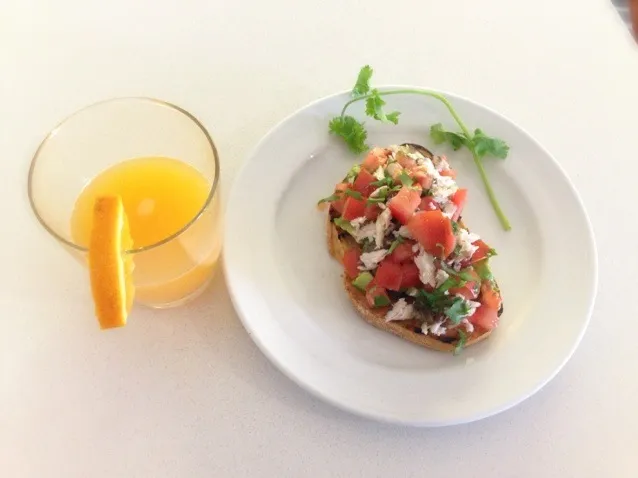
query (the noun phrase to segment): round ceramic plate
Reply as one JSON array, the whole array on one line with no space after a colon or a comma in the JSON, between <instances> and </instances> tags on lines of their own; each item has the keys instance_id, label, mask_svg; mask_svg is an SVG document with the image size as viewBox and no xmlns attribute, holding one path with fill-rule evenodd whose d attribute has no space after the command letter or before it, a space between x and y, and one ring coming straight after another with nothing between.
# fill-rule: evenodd
<instances>
[{"instance_id":1,"label":"round ceramic plate","mask_svg":"<svg viewBox=\"0 0 638 478\"><path fill-rule=\"evenodd\" d=\"M446 94L468 126L506 140L512 149L507 160L485 158L484 163L497 195L512 224L512 231L504 232L492 210L469 153L435 146L428 135L430 125L440 122L452 130L457 129L445 107L435 99L415 95L387 97L388 107L402 112L398 126L367 120L368 144L382 146L406 142L419 143L440 154L446 154L458 174L458 184L469 189L469 199L463 215L465 224L499 252L490 262L504 299L504 311L497 329L488 340L464 350L459 356L424 349L368 325L356 313L342 288L342 266L331 258L326 248L325 213L316 208L317 200L329 195L351 166L363 159L349 152L340 139L328 133L328 120L340 112L349 95L342 93L314 102L281 122L262 139L236 179L227 208L224 253L227 280L234 305L247 331L266 356L288 376L314 394L348 411L385 421L424 426L441 426L478 420L516 405L546 384L570 358L586 329L596 292L597 262L592 230L577 192L552 156L519 127L493 110L451 94ZM348 113L363 119L363 106L357 102Z\"/></svg>"}]
</instances>

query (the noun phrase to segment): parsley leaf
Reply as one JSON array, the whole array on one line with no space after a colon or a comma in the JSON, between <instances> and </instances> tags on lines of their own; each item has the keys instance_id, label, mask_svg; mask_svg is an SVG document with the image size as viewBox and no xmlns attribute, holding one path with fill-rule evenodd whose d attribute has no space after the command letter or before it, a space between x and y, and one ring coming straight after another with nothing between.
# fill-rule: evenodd
<instances>
[{"instance_id":1,"label":"parsley leaf","mask_svg":"<svg viewBox=\"0 0 638 478\"><path fill-rule=\"evenodd\" d=\"M446 142L450 143L454 150L460 149L463 145L467 145L468 141L466 137L462 134L445 131L441 123L438 123L431 126L430 131L430 135L435 143L436 145L441 144Z\"/></svg>"},{"instance_id":2,"label":"parsley leaf","mask_svg":"<svg viewBox=\"0 0 638 478\"><path fill-rule=\"evenodd\" d=\"M476 128L472 141L474 145L474 149L478 157L481 158L489 154L497 158L504 159L507 157L509 151L509 147L503 140L485 135L482 130Z\"/></svg>"},{"instance_id":3,"label":"parsley leaf","mask_svg":"<svg viewBox=\"0 0 638 478\"><path fill-rule=\"evenodd\" d=\"M334 195L329 196L318 201L318 204L322 204L322 203L335 201L339 199L340 197L340 196L336 194L332 194Z\"/></svg>"},{"instance_id":4,"label":"parsley leaf","mask_svg":"<svg viewBox=\"0 0 638 478\"><path fill-rule=\"evenodd\" d=\"M355 98L368 94L370 90L369 82L373 73L373 69L368 65L363 66L358 75L356 82L351 94Z\"/></svg>"},{"instance_id":5,"label":"parsley leaf","mask_svg":"<svg viewBox=\"0 0 638 478\"><path fill-rule=\"evenodd\" d=\"M452 288L461 287L465 285L465 281L464 281L460 279L455 276L449 276L436 290L443 293L448 290Z\"/></svg>"},{"instance_id":6,"label":"parsley leaf","mask_svg":"<svg viewBox=\"0 0 638 478\"><path fill-rule=\"evenodd\" d=\"M386 115L387 120L395 125L398 124L398 118L401 112L395 111L392 112Z\"/></svg>"},{"instance_id":7,"label":"parsley leaf","mask_svg":"<svg viewBox=\"0 0 638 478\"><path fill-rule=\"evenodd\" d=\"M366 106L365 111L366 115L383 122L397 124L398 120L399 112L395 111L386 115L383 108L386 103L381 97L377 88L370 91L370 96L366 100Z\"/></svg>"},{"instance_id":8,"label":"parsley leaf","mask_svg":"<svg viewBox=\"0 0 638 478\"><path fill-rule=\"evenodd\" d=\"M446 263L441 263L441 268L447 273L452 276L455 276L460 278L467 282L471 282L475 281L476 277L472 273L472 268L471 266L464 269L458 271L450 267Z\"/></svg>"},{"instance_id":9,"label":"parsley leaf","mask_svg":"<svg viewBox=\"0 0 638 478\"><path fill-rule=\"evenodd\" d=\"M338 136L342 137L352 152L359 154L369 149L368 145L366 143L367 133L362 123L358 122L353 116L337 116L332 119L329 124L330 132Z\"/></svg>"},{"instance_id":10,"label":"parsley leaf","mask_svg":"<svg viewBox=\"0 0 638 478\"><path fill-rule=\"evenodd\" d=\"M363 198L362 194L360 192L349 189L347 189L344 191L345 195L346 195L358 200L362 200Z\"/></svg>"},{"instance_id":11,"label":"parsley leaf","mask_svg":"<svg viewBox=\"0 0 638 478\"><path fill-rule=\"evenodd\" d=\"M383 203L386 201L386 197L380 196L376 197L369 197L366 202L368 203L366 204L372 204Z\"/></svg>"},{"instance_id":12,"label":"parsley leaf","mask_svg":"<svg viewBox=\"0 0 638 478\"><path fill-rule=\"evenodd\" d=\"M460 297L455 297L455 298L452 304L444 310L444 313L448 318L454 325L458 325L464 317L468 315L470 309L465 299Z\"/></svg>"},{"instance_id":13,"label":"parsley leaf","mask_svg":"<svg viewBox=\"0 0 638 478\"><path fill-rule=\"evenodd\" d=\"M389 186L393 184L393 179L390 177L384 177L383 179L371 182L370 185L379 187L380 186Z\"/></svg>"},{"instance_id":14,"label":"parsley leaf","mask_svg":"<svg viewBox=\"0 0 638 478\"><path fill-rule=\"evenodd\" d=\"M467 341L467 336L466 332L460 329L458 329L459 338L455 347L454 351L454 355L459 355L463 349Z\"/></svg>"},{"instance_id":15,"label":"parsley leaf","mask_svg":"<svg viewBox=\"0 0 638 478\"><path fill-rule=\"evenodd\" d=\"M481 129L476 129L472 137L468 138L464 133L455 133L444 129L440 122L431 126L430 130L430 134L435 143L438 144L449 142L453 149L457 150L464 146L469 148L473 146L475 152L480 160L488 154L497 158L504 159L508 156L509 147L503 140L487 136Z\"/></svg>"}]
</instances>

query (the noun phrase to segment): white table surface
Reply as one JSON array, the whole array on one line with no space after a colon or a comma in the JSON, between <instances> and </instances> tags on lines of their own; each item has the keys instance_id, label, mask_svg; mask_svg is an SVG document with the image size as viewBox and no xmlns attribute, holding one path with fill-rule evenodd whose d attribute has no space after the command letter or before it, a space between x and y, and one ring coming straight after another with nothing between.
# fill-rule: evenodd
<instances>
[{"instance_id":1,"label":"white table surface","mask_svg":"<svg viewBox=\"0 0 638 478\"><path fill-rule=\"evenodd\" d=\"M2 213L0 292L0 477L127 477L290 476L635 477L638 473L638 349L636 343L638 255L635 251L638 159L638 51L617 14L606 0L464 1L367 0L269 1L176 0L91 2L80 0L5 0L0 3L0 209ZM449 90L490 105L525 127L557 157L581 193L594 225L600 255L600 288L591 325L574 357L548 386L518 407L482 422L442 429L412 429L379 424L341 412L307 394L277 371L255 347L234 313L221 272L207 293L190 306L160 313L136 308L126 330L101 334L93 318L85 273L34 221L25 196L28 162L41 137L66 114L93 101L119 95L149 95L175 102L200 117L216 139L222 158L222 184L225 197L244 158L271 126L311 100L350 86L360 66L368 62L377 69L376 82L414 84Z\"/></svg>"}]
</instances>

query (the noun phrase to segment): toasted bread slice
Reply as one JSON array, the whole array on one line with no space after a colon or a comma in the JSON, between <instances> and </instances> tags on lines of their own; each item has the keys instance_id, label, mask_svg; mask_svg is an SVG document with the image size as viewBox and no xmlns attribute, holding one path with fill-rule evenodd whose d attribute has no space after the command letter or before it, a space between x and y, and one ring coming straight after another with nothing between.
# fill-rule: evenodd
<instances>
[{"instance_id":1,"label":"toasted bread slice","mask_svg":"<svg viewBox=\"0 0 638 478\"><path fill-rule=\"evenodd\" d=\"M446 352L453 352L456 347L457 338L446 342L445 336L438 337L421 333L421 325L420 321L413 319L401 321L386 322L385 317L390 307L372 308L368 305L365 294L358 290L344 274L343 278L344 288L359 315L367 322L374 326L411 342L429 349ZM354 239L345 232L341 233L328 216L327 225L327 238L329 253L341 263L344 254L347 249L356 245ZM492 332L475 329L473 333L468 336L465 347L475 344L487 338Z\"/></svg>"}]
</instances>

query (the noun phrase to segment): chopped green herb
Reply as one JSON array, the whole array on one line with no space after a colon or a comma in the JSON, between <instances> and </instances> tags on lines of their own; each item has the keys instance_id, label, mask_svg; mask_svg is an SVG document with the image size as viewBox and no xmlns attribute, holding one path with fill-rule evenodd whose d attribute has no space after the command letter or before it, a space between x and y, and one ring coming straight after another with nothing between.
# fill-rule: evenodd
<instances>
[{"instance_id":1,"label":"chopped green herb","mask_svg":"<svg viewBox=\"0 0 638 478\"><path fill-rule=\"evenodd\" d=\"M446 279L436 290L442 292L444 292L452 288L463 287L466 283L466 281L456 276L452 275Z\"/></svg>"},{"instance_id":2,"label":"chopped green herb","mask_svg":"<svg viewBox=\"0 0 638 478\"><path fill-rule=\"evenodd\" d=\"M380 197L371 197L366 200L367 203L369 204L384 203L386 199L386 197L378 196Z\"/></svg>"},{"instance_id":3,"label":"chopped green herb","mask_svg":"<svg viewBox=\"0 0 638 478\"><path fill-rule=\"evenodd\" d=\"M411 187L413 184L413 179L409 176L405 170L404 170L399 174L399 179L404 186Z\"/></svg>"},{"instance_id":4,"label":"chopped green herb","mask_svg":"<svg viewBox=\"0 0 638 478\"><path fill-rule=\"evenodd\" d=\"M467 336L466 332L460 329L458 329L459 338L455 347L454 351L454 355L459 355L465 346L468 337Z\"/></svg>"},{"instance_id":5,"label":"chopped green herb","mask_svg":"<svg viewBox=\"0 0 638 478\"><path fill-rule=\"evenodd\" d=\"M334 195L329 196L318 201L318 204L321 204L327 202L332 202L337 200L341 197L340 196L336 194L332 194Z\"/></svg>"},{"instance_id":6,"label":"chopped green herb","mask_svg":"<svg viewBox=\"0 0 638 478\"><path fill-rule=\"evenodd\" d=\"M383 179L371 182L370 185L378 187L381 186L390 186L394 183L391 177L385 177Z\"/></svg>"},{"instance_id":7,"label":"chopped green herb","mask_svg":"<svg viewBox=\"0 0 638 478\"><path fill-rule=\"evenodd\" d=\"M367 237L365 238L364 238L362 242L362 246L363 252L371 252L376 249L376 245L375 240Z\"/></svg>"},{"instance_id":8,"label":"chopped green herb","mask_svg":"<svg viewBox=\"0 0 638 478\"><path fill-rule=\"evenodd\" d=\"M331 133L341 137L346 143L351 151L357 154L363 153L370 148L366 143L367 137L367 133L363 124L351 116L342 116L333 117L329 124L329 129Z\"/></svg>"},{"instance_id":9,"label":"chopped green herb","mask_svg":"<svg viewBox=\"0 0 638 478\"><path fill-rule=\"evenodd\" d=\"M459 324L463 318L467 316L470 310L466 300L461 297L455 297L453 303L448 307L444 311L444 313L449 320L455 325Z\"/></svg>"},{"instance_id":10,"label":"chopped green herb","mask_svg":"<svg viewBox=\"0 0 638 478\"><path fill-rule=\"evenodd\" d=\"M392 253L396 248L400 244L404 242L404 240L402 236L398 236L391 244L389 249L388 250L388 255Z\"/></svg>"},{"instance_id":11,"label":"chopped green herb","mask_svg":"<svg viewBox=\"0 0 638 478\"><path fill-rule=\"evenodd\" d=\"M369 93L370 89L369 83L374 70L368 65L367 66L362 67L359 73L354 87L351 94L355 98L363 96Z\"/></svg>"},{"instance_id":12,"label":"chopped green herb","mask_svg":"<svg viewBox=\"0 0 638 478\"><path fill-rule=\"evenodd\" d=\"M344 180L344 182L351 184L352 184L358 175L361 169L360 165L356 164L350 170L347 174Z\"/></svg>"},{"instance_id":13,"label":"chopped green herb","mask_svg":"<svg viewBox=\"0 0 638 478\"><path fill-rule=\"evenodd\" d=\"M450 267L446 263L441 263L441 268L450 275L459 277L464 280L470 282L475 280L475 276L471 272L473 267L468 267L464 269L458 271Z\"/></svg>"},{"instance_id":14,"label":"chopped green herb","mask_svg":"<svg viewBox=\"0 0 638 478\"><path fill-rule=\"evenodd\" d=\"M383 198L387 197L389 190L388 186L384 186L386 185L380 187L372 193L370 197L375 198L379 198L377 197Z\"/></svg>"},{"instance_id":15,"label":"chopped green herb","mask_svg":"<svg viewBox=\"0 0 638 478\"><path fill-rule=\"evenodd\" d=\"M474 263L474 268L477 273L482 280L493 281L493 276L488 264L486 260L482 260Z\"/></svg>"},{"instance_id":16,"label":"chopped green herb","mask_svg":"<svg viewBox=\"0 0 638 478\"><path fill-rule=\"evenodd\" d=\"M347 189L344 191L346 195L351 197L355 199L362 200L363 198L362 194L360 192L349 189Z\"/></svg>"},{"instance_id":17,"label":"chopped green herb","mask_svg":"<svg viewBox=\"0 0 638 478\"><path fill-rule=\"evenodd\" d=\"M378 295L374 297L374 303L375 307L382 307L387 306L391 303L388 297L384 295Z\"/></svg>"},{"instance_id":18,"label":"chopped green herb","mask_svg":"<svg viewBox=\"0 0 638 478\"><path fill-rule=\"evenodd\" d=\"M490 248L487 252L487 257L490 257L498 255L496 250L494 248Z\"/></svg>"},{"instance_id":19,"label":"chopped green herb","mask_svg":"<svg viewBox=\"0 0 638 478\"><path fill-rule=\"evenodd\" d=\"M352 91L353 98L346 102L340 115L332 119L329 124L330 132L342 138L353 152L358 154L369 148L366 144L367 134L364 124L353 117L345 114L350 105L359 101L366 101L366 114L380 121L397 124L399 117L399 112L385 113L384 109L385 103L381 96L401 94L412 94L432 97L443 103L461 130L461 133L446 131L441 124L432 125L430 133L434 141L438 144L445 142L450 143L454 149L458 149L465 145L470 151L492 206L504 229L510 230L511 226L500 205L492 188L482 163L482 158L489 154L499 158L505 158L508 154L509 148L505 142L497 138L488 137L481 129L475 129L472 134L447 98L438 92L415 89L400 89L380 91L371 88L370 83L373 72L372 68L366 64L360 71L355 85Z\"/></svg>"},{"instance_id":20,"label":"chopped green herb","mask_svg":"<svg viewBox=\"0 0 638 478\"><path fill-rule=\"evenodd\" d=\"M457 231L458 233L459 227L460 227L456 221L451 221L452 229L454 234L456 235Z\"/></svg>"},{"instance_id":21,"label":"chopped green herb","mask_svg":"<svg viewBox=\"0 0 638 478\"><path fill-rule=\"evenodd\" d=\"M446 307L450 306L454 302L455 298L445 294L445 290L438 288L431 292L429 292L423 289L418 289L415 305L418 307L424 308L429 311L442 313Z\"/></svg>"},{"instance_id":22,"label":"chopped green herb","mask_svg":"<svg viewBox=\"0 0 638 478\"><path fill-rule=\"evenodd\" d=\"M343 230L353 235L355 234L355 232L354 228L350 222L346 220L341 217L338 217L333 220L335 224L336 225Z\"/></svg>"}]
</instances>

